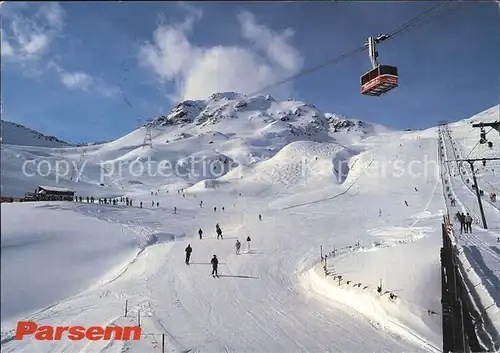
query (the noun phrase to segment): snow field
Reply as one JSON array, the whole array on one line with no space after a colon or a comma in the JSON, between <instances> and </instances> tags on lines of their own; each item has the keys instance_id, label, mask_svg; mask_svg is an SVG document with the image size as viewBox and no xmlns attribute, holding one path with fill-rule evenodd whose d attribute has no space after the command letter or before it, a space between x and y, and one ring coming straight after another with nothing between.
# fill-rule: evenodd
<instances>
[{"instance_id":1,"label":"snow field","mask_svg":"<svg viewBox=\"0 0 500 353\"><path fill-rule=\"evenodd\" d=\"M406 134L369 125L362 128L355 124L336 133L326 128L330 117L301 102L276 102L266 97L246 99L238 95L218 94L208 101L194 101L176 108L170 116L156 118L170 123L153 130L153 149L141 148L145 127L108 144L86 147L87 166L79 183L65 179L57 185L76 189L77 195L103 197L126 196L134 199L134 207L71 203L2 204L2 213L8 212L13 220L2 224L2 252L11 253L1 267L12 274L2 277L2 306L12 313L2 317L2 352L160 352L159 334L166 334L168 352L289 352L293 351L378 352L437 352L441 348L439 253L444 202L438 162L436 128ZM140 341L74 341L42 342L31 339L12 341L14 325L20 318L53 325L136 325L139 309L144 336ZM110 175L101 188L99 162L128 162L151 159L186 162L193 155L212 161L223 155L239 166L216 179L199 176L135 176L128 173ZM19 161L42 157L53 161L60 157L60 150L4 145L2 153L16 156L1 162L11 174L1 189L17 193L31 189L38 183L47 185L51 177L26 178L19 174ZM327 261L329 268L352 282L339 285L330 275L326 278L319 262L320 245L326 254L334 248L347 250ZM42 276L34 271L20 275L18 263L24 262L31 268L41 268L45 261L53 271ZM219 257L219 278L212 278L209 261L214 253ZM67 148L63 158L72 161L80 160L81 149ZM189 242L193 248L190 266L184 265L184 249ZM4 248L4 240L25 238L30 241ZM221 224L224 240L216 240L215 223ZM242 255L235 255L235 239L242 241ZM252 236L251 251L246 251L246 236ZM416 161L414 174L403 168ZM85 272L76 278L68 275L70 270ZM39 288L26 283L38 276ZM398 175L397 160L402 160L403 175ZM382 278L383 296L375 292ZM199 227L205 232L202 240L197 237ZM130 314L124 317L125 300ZM387 291L398 296L390 301ZM365 286L353 287L354 281ZM176 191L184 188L184 196Z\"/></svg>"}]
</instances>

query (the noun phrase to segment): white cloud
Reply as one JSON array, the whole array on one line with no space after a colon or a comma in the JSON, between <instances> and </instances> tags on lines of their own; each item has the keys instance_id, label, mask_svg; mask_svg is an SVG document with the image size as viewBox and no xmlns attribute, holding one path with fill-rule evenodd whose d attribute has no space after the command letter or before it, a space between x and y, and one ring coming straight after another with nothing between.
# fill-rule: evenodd
<instances>
[{"instance_id":1,"label":"white cloud","mask_svg":"<svg viewBox=\"0 0 500 353\"><path fill-rule=\"evenodd\" d=\"M29 17L23 15L22 10L27 8L26 4L9 4L2 4L2 14L4 18L4 23L9 23L2 32L2 57L13 60L17 62L21 62L37 60L47 54L53 41L60 33L63 27L65 13L63 8L56 3L50 3L42 5L34 15Z\"/></svg>"},{"instance_id":2,"label":"white cloud","mask_svg":"<svg viewBox=\"0 0 500 353\"><path fill-rule=\"evenodd\" d=\"M112 85L107 84L104 80L92 76L84 72L80 71L70 72L63 69L56 64L55 63L51 63L52 68L55 69L59 76L60 80L63 85L69 89L77 91L77 90L97 93L105 97L109 98L114 97L120 93L119 88Z\"/></svg>"},{"instance_id":3,"label":"white cloud","mask_svg":"<svg viewBox=\"0 0 500 353\"><path fill-rule=\"evenodd\" d=\"M83 72L77 72L71 73L65 72L60 74L61 82L67 87L71 89L80 90L88 90L89 86L91 85L93 80L91 76Z\"/></svg>"},{"instance_id":4,"label":"white cloud","mask_svg":"<svg viewBox=\"0 0 500 353\"><path fill-rule=\"evenodd\" d=\"M246 94L250 94L293 74L301 70L303 66L303 57L293 46L290 42L294 35L294 30L288 29L281 33L276 32L264 25L258 24L254 16L248 12L243 12L237 16L240 25L242 37L250 44L246 46L218 46L207 48L197 46L189 41L188 34L196 20L200 19L202 15L200 11L188 6L188 15L182 23L171 25L161 25L153 32L153 41L144 43L139 50L139 65L152 71L158 78L162 84L173 83L176 91L169 97L174 100L204 98L215 92L234 91ZM288 95L293 87L289 84L273 90L275 94Z\"/></svg>"},{"instance_id":5,"label":"white cloud","mask_svg":"<svg viewBox=\"0 0 500 353\"><path fill-rule=\"evenodd\" d=\"M51 69L56 72L61 83L69 89L96 93L105 97L114 97L120 92L118 88L108 84L101 79L82 71L69 72L56 63L54 56L48 56L51 45L55 39L61 35L64 27L66 14L63 8L58 3L46 3L40 6L32 16L26 16L22 11L31 9L33 5L26 3L11 3L2 5L2 14L4 18L4 23L9 22L8 31L1 30L1 54L3 59L21 65L25 68L31 68L30 72ZM46 60L46 66L39 64L42 58Z\"/></svg>"}]
</instances>

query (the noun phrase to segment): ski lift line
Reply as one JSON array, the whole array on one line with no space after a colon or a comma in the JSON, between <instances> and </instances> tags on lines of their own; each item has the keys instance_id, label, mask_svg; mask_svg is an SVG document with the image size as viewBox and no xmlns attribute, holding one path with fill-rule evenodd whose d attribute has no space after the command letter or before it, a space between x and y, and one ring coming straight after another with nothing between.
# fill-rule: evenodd
<instances>
[{"instance_id":1,"label":"ski lift line","mask_svg":"<svg viewBox=\"0 0 500 353\"><path fill-rule=\"evenodd\" d=\"M440 2L422 13L422 14L409 21L409 23L403 26L392 32L387 36L393 37L406 32L413 29L419 28L424 25L434 21L435 20L442 17L447 14L449 14L456 10L457 10L461 7L466 6L472 3L465 4L461 3L456 6L448 7L444 9L440 12L436 14L432 17L428 17L421 22L418 21L421 16L431 11L444 4L443 2Z\"/></svg>"},{"instance_id":2,"label":"ski lift line","mask_svg":"<svg viewBox=\"0 0 500 353\"><path fill-rule=\"evenodd\" d=\"M321 64L304 70L283 80L265 87L248 95L253 96L258 94L263 91L278 87L285 83L289 82L323 68L327 66L335 64L357 53L369 49L365 44L357 48L344 53L337 57ZM406 23L400 26L394 30L388 35L379 41L384 41L401 34L406 33L414 29L419 28L440 18L440 16L435 16L421 23L416 25L418 19L438 7L450 1L445 1L437 4L411 19ZM462 6L455 6L450 10L455 10Z\"/></svg>"},{"instance_id":3,"label":"ski lift line","mask_svg":"<svg viewBox=\"0 0 500 353\"><path fill-rule=\"evenodd\" d=\"M366 48L364 45L357 48L347 52L337 57L317 66L315 66L300 72L283 80L265 87L249 95L252 96L256 95L264 91L273 88L275 88L283 84L294 80L301 77L309 74L318 70L322 68L339 62L358 52L366 50Z\"/></svg>"},{"instance_id":4,"label":"ski lift line","mask_svg":"<svg viewBox=\"0 0 500 353\"><path fill-rule=\"evenodd\" d=\"M397 28L388 35L390 36L394 36L401 32L405 29L408 28L415 23L424 15L444 4L441 2L437 4L424 11L418 15L408 21L407 24L404 24Z\"/></svg>"},{"instance_id":5,"label":"ski lift line","mask_svg":"<svg viewBox=\"0 0 500 353\"><path fill-rule=\"evenodd\" d=\"M479 144L480 144L480 142L479 140L469 153L466 158L467 160L468 158ZM495 128L489 128L491 129L487 132L486 132L485 136L494 129Z\"/></svg>"},{"instance_id":6,"label":"ski lift line","mask_svg":"<svg viewBox=\"0 0 500 353\"><path fill-rule=\"evenodd\" d=\"M410 30L417 29L423 26L436 20L444 17L459 9L473 4L473 2L471 2L466 4L462 3L461 3L456 6L447 9L439 13L432 17L428 18L428 19L413 26L406 28L406 30L402 30L396 34L394 35L402 34L407 32ZM395 35L391 36L392 37Z\"/></svg>"}]
</instances>

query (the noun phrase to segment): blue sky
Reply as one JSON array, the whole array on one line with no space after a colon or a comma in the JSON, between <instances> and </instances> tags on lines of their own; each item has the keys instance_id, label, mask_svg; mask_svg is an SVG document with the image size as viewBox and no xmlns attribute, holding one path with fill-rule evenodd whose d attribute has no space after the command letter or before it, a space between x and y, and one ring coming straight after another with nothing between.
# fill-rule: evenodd
<instances>
[{"instance_id":1,"label":"blue sky","mask_svg":"<svg viewBox=\"0 0 500 353\"><path fill-rule=\"evenodd\" d=\"M203 99L215 91L253 92L311 66L315 66L363 44L368 36L391 31L434 4L427 2L369 2L357 3L339 2L253 3L249 2L137 3L118 2L30 3L2 3L3 28L2 35L2 119L13 121L72 142L98 141L117 138L137 127L137 119L144 119L165 113L181 99ZM498 5L493 3L476 3L379 45L380 63L399 66L400 87L382 97L367 97L359 94L359 77L371 67L366 51L277 88L270 92L278 98L294 98L313 104L323 111L341 114L398 128L423 128L435 125L438 120L459 120L497 104L499 100L500 26ZM443 8L455 6L447 3Z\"/></svg>"}]
</instances>

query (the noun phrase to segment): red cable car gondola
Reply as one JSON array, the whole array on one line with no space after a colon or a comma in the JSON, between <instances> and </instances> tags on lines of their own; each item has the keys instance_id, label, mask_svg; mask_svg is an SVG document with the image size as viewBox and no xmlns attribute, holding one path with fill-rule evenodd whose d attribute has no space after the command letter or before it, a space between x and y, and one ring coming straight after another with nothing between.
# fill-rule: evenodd
<instances>
[{"instance_id":1,"label":"red cable car gondola","mask_svg":"<svg viewBox=\"0 0 500 353\"><path fill-rule=\"evenodd\" d=\"M383 65L379 65L377 61L378 53L376 50L376 44L388 38L388 35L379 35L377 38L369 37L366 45L369 47L369 54L372 64L372 69L363 75L361 77L361 93L364 95L375 96L379 96L386 93L396 87L398 87L398 70L396 66Z\"/></svg>"}]
</instances>

